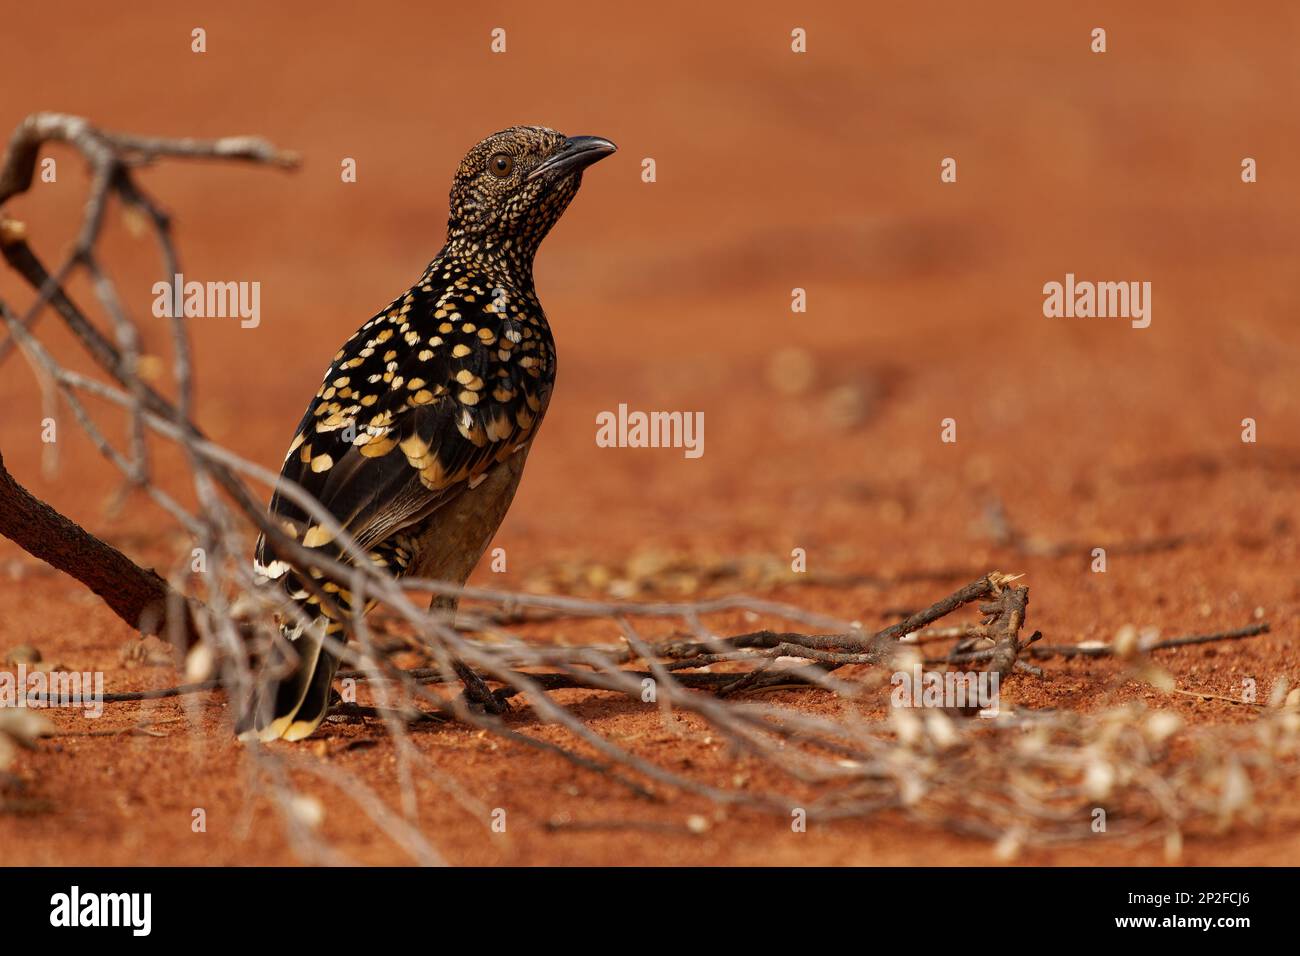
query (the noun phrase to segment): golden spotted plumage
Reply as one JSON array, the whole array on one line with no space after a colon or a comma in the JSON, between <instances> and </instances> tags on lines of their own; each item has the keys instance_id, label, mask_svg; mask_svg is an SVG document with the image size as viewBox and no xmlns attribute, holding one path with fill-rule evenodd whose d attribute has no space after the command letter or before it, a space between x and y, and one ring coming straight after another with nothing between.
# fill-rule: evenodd
<instances>
[{"instance_id":1,"label":"golden spotted plumage","mask_svg":"<svg viewBox=\"0 0 1300 956\"><path fill-rule=\"evenodd\" d=\"M513 496L529 446L545 414L556 374L554 339L533 285L533 260L538 246L579 190L582 168L614 151L611 142L592 137L569 138L541 127L515 127L489 137L471 150L458 168L452 190L447 244L412 287L367 321L337 350L290 443L281 476L302 486L354 537L371 561L397 574L418 573L461 585L483 553ZM290 677L263 691L242 727L264 739L297 739L314 731L324 716L337 659L321 646L321 634L344 637L352 597L336 582L322 585L340 611L334 614L303 586L302 573L322 580L320 570L295 568L262 539L256 561L265 576L277 580L318 624L306 629L285 627L298 661ZM337 540L278 489L269 506L274 517L301 544L347 562Z\"/></svg>"}]
</instances>

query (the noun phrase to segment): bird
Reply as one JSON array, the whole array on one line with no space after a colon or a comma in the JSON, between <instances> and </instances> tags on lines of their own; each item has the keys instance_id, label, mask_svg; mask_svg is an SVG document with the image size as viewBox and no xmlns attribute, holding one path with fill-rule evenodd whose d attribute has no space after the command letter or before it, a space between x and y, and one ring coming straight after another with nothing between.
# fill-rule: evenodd
<instances>
[{"instance_id":1,"label":"bird","mask_svg":"<svg viewBox=\"0 0 1300 956\"><path fill-rule=\"evenodd\" d=\"M292 439L280 475L305 489L351 535L367 559L394 575L430 578L461 588L491 542L509 507L551 397L556 375L555 341L533 284L534 259L540 244L575 198L586 168L615 152L616 144L601 136L567 136L544 126L514 126L488 136L468 151L452 178L446 243L411 287L370 318L337 350ZM353 613L349 583L280 553L264 533L257 542L254 569L260 583L282 587L301 614L281 615L278 656L273 654L235 731L244 739L301 741L315 732L328 713L339 657L330 648L346 641ZM354 564L327 528L276 486L267 517L302 547L347 564ZM455 663L469 698L490 708L486 687L471 668ZM455 593L435 597L432 605L456 613Z\"/></svg>"}]
</instances>

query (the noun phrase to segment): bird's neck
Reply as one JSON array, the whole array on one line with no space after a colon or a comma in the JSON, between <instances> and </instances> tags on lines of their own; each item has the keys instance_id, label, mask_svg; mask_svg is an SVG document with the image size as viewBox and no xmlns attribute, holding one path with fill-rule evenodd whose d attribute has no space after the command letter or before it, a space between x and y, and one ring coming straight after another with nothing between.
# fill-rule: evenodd
<instances>
[{"instance_id":1,"label":"bird's neck","mask_svg":"<svg viewBox=\"0 0 1300 956\"><path fill-rule=\"evenodd\" d=\"M513 239L500 239L491 236L473 235L451 231L443 249L435 260L435 264L446 261L456 262L471 271L501 284L528 291L533 289L533 266L536 250Z\"/></svg>"}]
</instances>

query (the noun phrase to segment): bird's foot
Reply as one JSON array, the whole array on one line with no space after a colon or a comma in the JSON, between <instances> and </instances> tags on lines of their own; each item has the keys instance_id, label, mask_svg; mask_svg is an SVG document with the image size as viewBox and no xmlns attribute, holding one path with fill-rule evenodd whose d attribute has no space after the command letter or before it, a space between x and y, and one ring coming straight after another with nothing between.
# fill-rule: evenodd
<instances>
[{"instance_id":1,"label":"bird's foot","mask_svg":"<svg viewBox=\"0 0 1300 956\"><path fill-rule=\"evenodd\" d=\"M460 661L454 661L454 668L465 689L459 701L477 712L499 716L509 712L509 705L503 691L492 692L482 678L472 668Z\"/></svg>"},{"instance_id":2,"label":"bird's foot","mask_svg":"<svg viewBox=\"0 0 1300 956\"><path fill-rule=\"evenodd\" d=\"M501 696L502 692L490 692L485 700L477 700L467 691L457 699L457 704L462 704L474 713L502 716L510 712L510 706L508 701L505 697Z\"/></svg>"}]
</instances>

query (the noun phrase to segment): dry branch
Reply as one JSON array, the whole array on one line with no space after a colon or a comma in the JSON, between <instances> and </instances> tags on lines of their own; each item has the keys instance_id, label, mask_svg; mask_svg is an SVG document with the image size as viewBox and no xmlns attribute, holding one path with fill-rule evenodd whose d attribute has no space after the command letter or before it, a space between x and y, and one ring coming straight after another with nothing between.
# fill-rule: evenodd
<instances>
[{"instance_id":1,"label":"dry branch","mask_svg":"<svg viewBox=\"0 0 1300 956\"><path fill-rule=\"evenodd\" d=\"M1271 624L1262 621L1227 631L1196 635L1192 635L1152 642L1138 648L1145 652L1255 637L1269 632ZM1099 644L1069 645L1037 644L1029 651L1035 658L1067 657L1107 657L1116 654L1116 649L1112 644Z\"/></svg>"},{"instance_id":2,"label":"dry branch","mask_svg":"<svg viewBox=\"0 0 1300 956\"><path fill-rule=\"evenodd\" d=\"M15 481L6 468L0 452L0 534L13 541L34 557L75 578L104 600L117 616L144 635L162 633L170 602L188 608L188 601L176 592L154 571L141 568L115 548L91 534L30 493ZM192 616L186 613L182 623L190 643L199 639Z\"/></svg>"}]
</instances>

